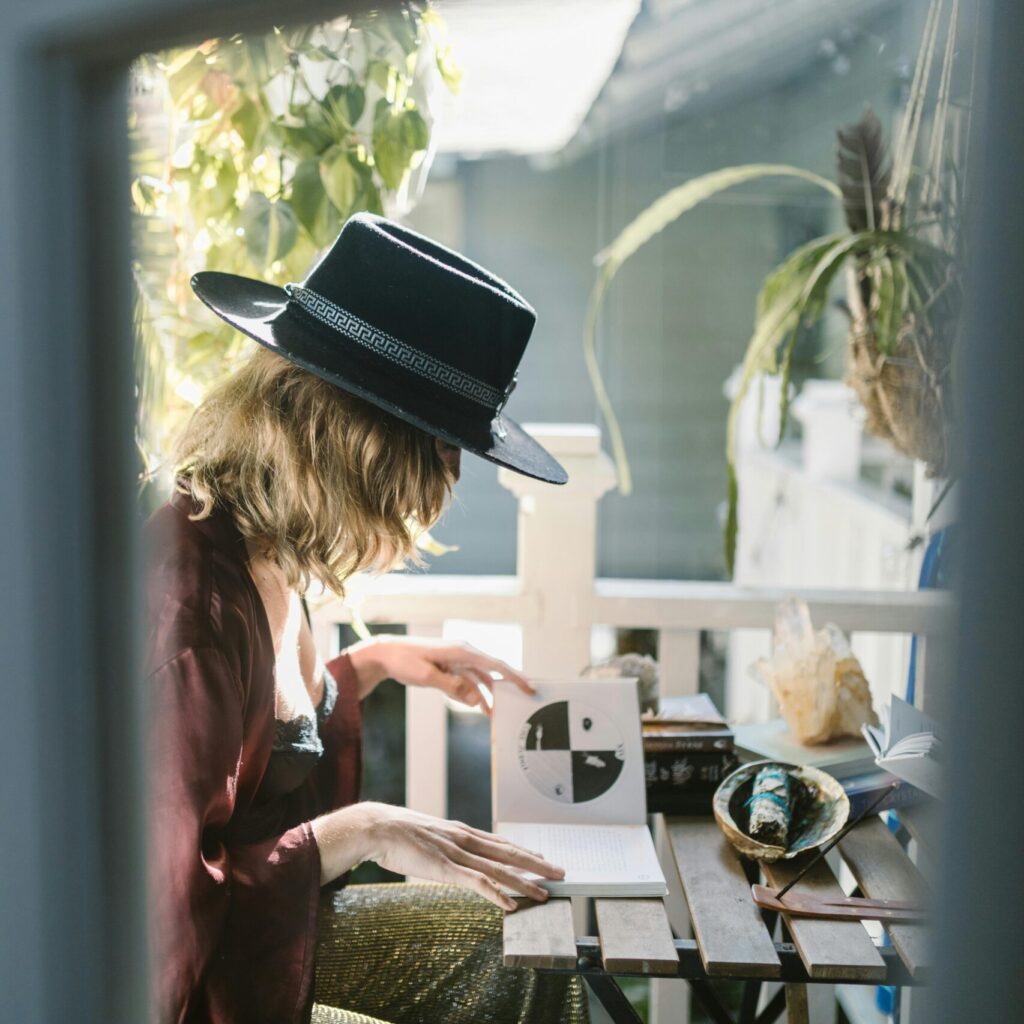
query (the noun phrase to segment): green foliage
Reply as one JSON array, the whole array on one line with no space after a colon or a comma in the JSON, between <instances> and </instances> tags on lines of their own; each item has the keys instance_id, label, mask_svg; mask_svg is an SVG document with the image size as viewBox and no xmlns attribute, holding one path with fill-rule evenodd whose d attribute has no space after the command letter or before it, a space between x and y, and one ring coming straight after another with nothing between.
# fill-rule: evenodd
<instances>
[{"instance_id":1,"label":"green foliage","mask_svg":"<svg viewBox=\"0 0 1024 1024\"><path fill-rule=\"evenodd\" d=\"M854 233L839 233L810 241L790 254L766 279L757 300L755 329L744 356L738 390L732 401L728 419L726 448L729 482L727 527L725 537L725 562L731 575L735 556L738 490L735 468L737 424L740 408L757 374L778 372L781 363L783 374L780 439L785 429L788 410L788 368L799 328L820 318L825 310L832 285L839 271L851 260L878 282L878 338L888 337L894 349L897 331L908 315L927 320L931 314L929 307L953 273L953 258L944 250L904 230L867 230Z\"/></svg>"},{"instance_id":2,"label":"green foliage","mask_svg":"<svg viewBox=\"0 0 1024 1024\"><path fill-rule=\"evenodd\" d=\"M898 337L908 321L921 323L954 316L959 296L953 256L942 246L925 241L920 227L910 224L900 230L866 227L817 238L799 247L766 277L756 301L754 329L742 361L739 385L728 415L726 448L728 509L724 537L725 562L730 576L734 566L738 524L738 483L736 471L736 432L740 408L754 380L761 374L782 374L781 437L788 415L788 386L794 346L801 328L819 320L826 309L832 287L841 268L851 265L860 279L870 283L872 322L881 353L896 353ZM726 188L763 177L782 175L804 179L833 193L858 225L875 225L879 210L877 193L857 184L856 167L863 168L864 180L877 186L887 184L889 175L874 129L866 117L867 129L861 134L848 129L841 142L848 173L841 172L843 188L810 172L783 165L746 165L717 171L692 179L661 197L631 222L597 258L599 270L590 300L584 331L584 355L597 400L609 427L621 493L630 493L633 484L620 428L596 362L596 327L603 298L614 275L631 255L689 210Z\"/></svg>"},{"instance_id":3,"label":"green foliage","mask_svg":"<svg viewBox=\"0 0 1024 1024\"><path fill-rule=\"evenodd\" d=\"M747 182L767 177L793 177L807 181L838 196L840 192L835 184L811 172L787 165L755 164L727 168L694 178L671 190L653 203L623 229L612 243L598 254L596 260L599 266L598 277L590 296L584 329L584 356L590 379L602 413L608 425L621 493L630 494L632 489L631 471L620 427L601 375L596 353L597 325L605 293L618 270L634 253L685 213L722 191Z\"/></svg>"},{"instance_id":4,"label":"green foliage","mask_svg":"<svg viewBox=\"0 0 1024 1024\"><path fill-rule=\"evenodd\" d=\"M431 115L428 99L438 80L455 90L459 81L439 16L424 4L407 2L396 10L263 35L207 40L201 46L142 57L134 70L140 96L130 116L135 171L131 194L136 217L139 431L143 477L163 468L168 442L207 388L230 372L247 343L193 299L188 281L201 268L235 273L280 284L300 278L353 212L407 209L415 198L410 181L429 150Z\"/></svg>"}]
</instances>

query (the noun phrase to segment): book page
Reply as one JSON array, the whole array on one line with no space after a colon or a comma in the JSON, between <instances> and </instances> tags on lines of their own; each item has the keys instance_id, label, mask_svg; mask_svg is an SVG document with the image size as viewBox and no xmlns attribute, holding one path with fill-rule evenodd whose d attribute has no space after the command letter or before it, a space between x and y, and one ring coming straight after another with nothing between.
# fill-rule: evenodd
<instances>
[{"instance_id":1,"label":"book page","mask_svg":"<svg viewBox=\"0 0 1024 1024\"><path fill-rule=\"evenodd\" d=\"M943 788L942 768L940 762L931 754L911 756L880 757L877 761L878 766L934 797L941 797Z\"/></svg>"},{"instance_id":2,"label":"book page","mask_svg":"<svg viewBox=\"0 0 1024 1024\"><path fill-rule=\"evenodd\" d=\"M938 724L918 709L894 695L886 716L884 737L880 743L876 730L864 732L873 748L879 747L876 764L914 786L936 797L942 793L942 773L939 752L942 745L937 733Z\"/></svg>"},{"instance_id":3,"label":"book page","mask_svg":"<svg viewBox=\"0 0 1024 1024\"><path fill-rule=\"evenodd\" d=\"M937 723L918 709L897 696L893 695L890 703L886 753L906 737L916 734L931 733L937 737L939 732Z\"/></svg>"},{"instance_id":4,"label":"book page","mask_svg":"<svg viewBox=\"0 0 1024 1024\"><path fill-rule=\"evenodd\" d=\"M640 884L660 888L664 880L650 834L645 825L612 826L563 825L498 822L496 831L518 845L540 853L549 861L565 869L566 875L561 885L595 887L605 890L625 889ZM547 882L535 876L528 876L533 880Z\"/></svg>"},{"instance_id":5,"label":"book page","mask_svg":"<svg viewBox=\"0 0 1024 1024\"><path fill-rule=\"evenodd\" d=\"M557 824L645 824L646 803L637 683L636 679L591 679L559 681L533 680L538 695L532 696L507 683L495 685L492 725L492 791L494 820L507 823L518 821Z\"/></svg>"}]
</instances>

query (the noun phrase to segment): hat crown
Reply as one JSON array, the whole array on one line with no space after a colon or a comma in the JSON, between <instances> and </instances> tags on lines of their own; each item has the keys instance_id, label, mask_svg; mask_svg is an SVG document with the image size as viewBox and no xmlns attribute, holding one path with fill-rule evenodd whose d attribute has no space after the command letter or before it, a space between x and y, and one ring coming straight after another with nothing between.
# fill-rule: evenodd
<instances>
[{"instance_id":1,"label":"hat crown","mask_svg":"<svg viewBox=\"0 0 1024 1024\"><path fill-rule=\"evenodd\" d=\"M349 218L334 242L304 279L302 286L360 322L437 363L464 373L501 393L508 391L537 319L532 307L504 281L457 253L398 224L371 214L361 213Z\"/></svg>"}]
</instances>

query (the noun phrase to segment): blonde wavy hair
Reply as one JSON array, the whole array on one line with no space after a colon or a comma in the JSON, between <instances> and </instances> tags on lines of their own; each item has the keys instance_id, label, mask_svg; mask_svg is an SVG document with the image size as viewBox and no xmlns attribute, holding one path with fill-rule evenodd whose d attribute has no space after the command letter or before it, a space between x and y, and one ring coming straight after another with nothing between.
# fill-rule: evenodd
<instances>
[{"instance_id":1,"label":"blonde wavy hair","mask_svg":"<svg viewBox=\"0 0 1024 1024\"><path fill-rule=\"evenodd\" d=\"M289 584L304 591L314 579L341 596L346 579L358 570L386 571L407 563L422 564L415 538L439 519L455 482L430 435L261 347L234 373L216 386L195 410L173 448L177 489L191 494L202 507L193 519L207 518L218 504L229 509L241 534L261 547L284 571Z\"/></svg>"}]
</instances>

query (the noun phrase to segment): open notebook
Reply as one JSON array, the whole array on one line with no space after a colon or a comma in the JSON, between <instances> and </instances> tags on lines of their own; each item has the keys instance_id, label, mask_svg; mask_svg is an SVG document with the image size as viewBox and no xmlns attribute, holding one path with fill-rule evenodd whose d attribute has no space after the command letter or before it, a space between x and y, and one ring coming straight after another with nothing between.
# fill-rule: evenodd
<instances>
[{"instance_id":1,"label":"open notebook","mask_svg":"<svg viewBox=\"0 0 1024 1024\"><path fill-rule=\"evenodd\" d=\"M506 683L495 686L492 728L492 786L494 831L566 869L564 881L535 880L553 895L626 896L662 896L668 891L647 825L637 680L633 679L533 681L539 693L532 697Z\"/></svg>"},{"instance_id":2,"label":"open notebook","mask_svg":"<svg viewBox=\"0 0 1024 1024\"><path fill-rule=\"evenodd\" d=\"M875 763L882 768L936 798L942 795L941 742L937 723L915 707L893 694L888 710L883 711L883 728L864 725L862 731L875 756Z\"/></svg>"}]
</instances>

